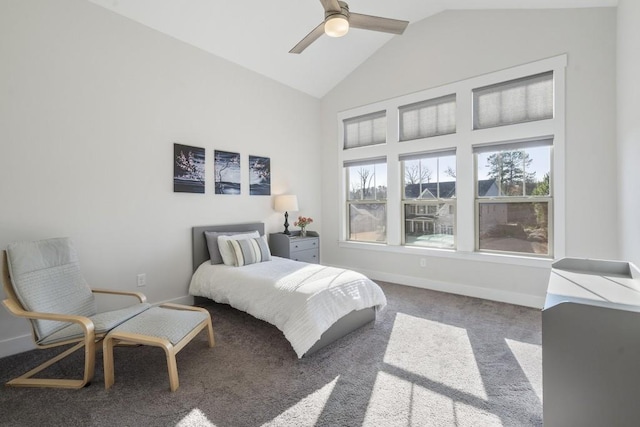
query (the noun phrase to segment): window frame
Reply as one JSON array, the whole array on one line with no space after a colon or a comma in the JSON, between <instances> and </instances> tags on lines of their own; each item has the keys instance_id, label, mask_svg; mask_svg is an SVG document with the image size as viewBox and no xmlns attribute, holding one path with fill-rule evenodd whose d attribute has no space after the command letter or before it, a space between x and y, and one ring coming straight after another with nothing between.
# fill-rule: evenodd
<instances>
[{"instance_id":1,"label":"window frame","mask_svg":"<svg viewBox=\"0 0 640 427\"><path fill-rule=\"evenodd\" d=\"M381 110L343 119L342 123L343 127L343 150L350 150L364 147L368 147L378 145L382 145L387 143L387 139L386 136L383 140L377 141L375 138L375 124L377 119L384 118L385 120L385 127L387 127L387 110ZM359 128L358 133L361 137L360 125L369 121L371 122L371 142L367 143L362 143L360 138L352 146L347 146L348 140L347 136L348 132L348 126L351 124L358 124Z\"/></svg>"},{"instance_id":2,"label":"window frame","mask_svg":"<svg viewBox=\"0 0 640 427\"><path fill-rule=\"evenodd\" d=\"M480 253L496 254L521 256L544 259L553 259L553 214L553 202L552 198L548 197L537 196L535 199L529 198L510 197L494 198L478 198L475 202L475 207L477 213L475 217L476 225L475 242L476 248L475 252ZM540 254L490 249L480 249L480 216L479 214L481 205L498 204L503 204L528 203L533 204L539 202L544 202L548 203L548 219L547 242L548 254Z\"/></svg>"},{"instance_id":3,"label":"window frame","mask_svg":"<svg viewBox=\"0 0 640 427\"><path fill-rule=\"evenodd\" d=\"M542 137L518 141L502 142L495 144L488 144L474 148L474 173L475 235L475 240L474 251L482 253L491 253L523 256L543 258L553 258L554 237L553 228L554 221L553 208L554 171L553 164L554 155L553 150L553 137ZM547 242L548 252L545 254L536 254L513 251L484 249L480 249L480 205L497 204L535 203L540 202L547 203L548 208L547 217L548 222L547 227ZM485 152L496 153L523 150L546 145L549 149L549 194L544 196L526 195L526 185L523 185L523 194L518 196L501 195L493 196L480 196L478 193L478 154Z\"/></svg>"},{"instance_id":4,"label":"window frame","mask_svg":"<svg viewBox=\"0 0 640 427\"><path fill-rule=\"evenodd\" d=\"M406 161L414 160L439 159L442 157L452 156L457 159L457 155L455 149L417 153L408 153L399 156L402 189L401 193L401 245L413 247L438 249L455 251L457 238L456 216L457 208L457 196L446 198L440 197L440 185L441 181L437 178L436 183L438 190L435 198L431 199L414 199L406 198L406 184L405 180L406 168ZM428 215L429 207L442 205L443 204L449 206L449 210L453 206L452 222L453 232L453 243L452 247L443 248L438 246L434 246L407 244L407 232L406 228L407 218L407 206L412 205L425 207L425 215ZM455 179L455 184L457 190L457 179Z\"/></svg>"},{"instance_id":5,"label":"window frame","mask_svg":"<svg viewBox=\"0 0 640 427\"><path fill-rule=\"evenodd\" d=\"M388 158L387 241L386 245L371 245L345 240L346 235L345 194L344 176L338 181L336 210L339 220L339 247L344 248L411 254L527 266L549 267L553 259L514 254L478 252L476 246L475 162L472 147L477 145L552 136L554 141L551 169L553 178L553 194L550 237L553 241L552 253L556 258L565 256L566 242L565 158L565 142L566 78L567 54L556 56L434 87L420 91L341 111L337 115L338 120L336 144L337 159L341 169L344 161L384 155ZM403 218L401 174L398 156L408 152L442 150L456 148L457 185L456 190L456 250L441 250L433 248L420 248L402 245L403 227ZM474 130L472 112L472 89L543 73L553 70L554 100L554 118ZM456 92L456 133L399 142L399 107L447 95ZM343 150L343 119L381 110L387 111L387 144Z\"/></svg>"},{"instance_id":6,"label":"window frame","mask_svg":"<svg viewBox=\"0 0 640 427\"><path fill-rule=\"evenodd\" d=\"M403 113L411 111L415 111L419 112L422 108L429 107L436 107L436 111L438 111L438 107L453 102L454 111L457 107L457 93L450 93L452 94L445 95L435 98L428 99L404 105L398 107L399 127L398 142L408 142L419 139L435 137L444 135L455 134L457 130L457 124L455 120L455 112L454 117L453 130L449 131L438 131L432 134L420 135L410 138L404 137L405 125L403 118ZM439 128L438 124L436 123L435 127Z\"/></svg>"},{"instance_id":7,"label":"window frame","mask_svg":"<svg viewBox=\"0 0 640 427\"><path fill-rule=\"evenodd\" d=\"M472 104L473 130L480 130L506 126L536 121L553 119L555 112L553 106L554 93L553 92L554 74L553 70L543 72L534 74L492 84L472 89L472 96L473 100ZM527 117L523 119L502 123L496 123L488 125L480 125L479 120L479 108L480 104L479 100L479 96L488 94L493 89L497 88L512 89L517 87L521 87L527 90L529 85L519 86L518 83L523 82L539 81L548 76L551 76L550 80L551 84L551 95L552 99L551 114L549 117L543 117L539 118L531 117L529 111L525 111ZM505 111L502 109L503 103L501 99L498 113L501 117Z\"/></svg>"},{"instance_id":8,"label":"window frame","mask_svg":"<svg viewBox=\"0 0 640 427\"><path fill-rule=\"evenodd\" d=\"M344 162L343 165L346 185L345 192L346 196L344 200L345 210L346 233L344 236L344 240L351 242L381 244L387 244L388 240L386 230L388 227L388 211L389 209L388 198L382 199L375 198L373 199L350 199L349 195L351 191L350 186L349 168L356 166L366 166L380 164L384 164L388 174L388 159L386 158L374 158L357 161ZM373 204L385 206L385 237L384 241L359 240L351 239L351 226L352 226L350 218L351 210L351 206L364 205L371 205ZM388 190L388 179L387 181L387 192Z\"/></svg>"}]
</instances>

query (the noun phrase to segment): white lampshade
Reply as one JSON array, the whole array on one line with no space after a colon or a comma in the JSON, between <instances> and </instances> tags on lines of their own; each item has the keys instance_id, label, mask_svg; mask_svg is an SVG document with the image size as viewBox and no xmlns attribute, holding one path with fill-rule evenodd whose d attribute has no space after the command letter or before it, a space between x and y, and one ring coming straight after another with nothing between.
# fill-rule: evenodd
<instances>
[{"instance_id":1,"label":"white lampshade","mask_svg":"<svg viewBox=\"0 0 640 427\"><path fill-rule=\"evenodd\" d=\"M298 211L298 203L296 195L279 195L275 197L274 209L279 212Z\"/></svg>"},{"instance_id":2,"label":"white lampshade","mask_svg":"<svg viewBox=\"0 0 640 427\"><path fill-rule=\"evenodd\" d=\"M328 18L325 22L324 29L326 34L331 37L341 37L347 34L349 30L349 23L346 17L340 14L336 14Z\"/></svg>"}]
</instances>

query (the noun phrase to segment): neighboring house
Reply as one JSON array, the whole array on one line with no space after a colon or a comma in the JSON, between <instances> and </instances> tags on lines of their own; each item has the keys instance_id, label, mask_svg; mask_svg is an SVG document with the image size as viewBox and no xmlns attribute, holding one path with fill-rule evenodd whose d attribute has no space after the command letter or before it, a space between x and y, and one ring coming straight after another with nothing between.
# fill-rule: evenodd
<instances>
[{"instance_id":1,"label":"neighboring house","mask_svg":"<svg viewBox=\"0 0 640 427\"><path fill-rule=\"evenodd\" d=\"M406 206L405 211L406 228L409 233L453 234L455 219L455 209L453 204L440 202L432 204L410 204ZM455 199L456 181L447 181L405 185L405 200L427 201L432 200L438 200L438 194L440 195L439 199ZM481 225L493 225L507 220L507 211L505 205L495 205L490 207L492 212L490 216L481 217ZM498 187L495 179L478 180L478 196L483 197L498 196ZM417 227L412 223L421 218L427 221Z\"/></svg>"},{"instance_id":2,"label":"neighboring house","mask_svg":"<svg viewBox=\"0 0 640 427\"><path fill-rule=\"evenodd\" d=\"M433 182L413 184L405 184L405 199L413 199L426 200L438 198L439 193L441 199L447 199L455 197L456 181L449 181L447 182Z\"/></svg>"},{"instance_id":3,"label":"neighboring house","mask_svg":"<svg viewBox=\"0 0 640 427\"><path fill-rule=\"evenodd\" d=\"M439 193L441 199L448 199L456 197L456 181L449 181L445 182L433 182L413 184L405 184L405 199L429 200L438 198ZM481 197L490 197L498 195L498 186L495 179L478 180L478 195Z\"/></svg>"},{"instance_id":4,"label":"neighboring house","mask_svg":"<svg viewBox=\"0 0 640 427\"><path fill-rule=\"evenodd\" d=\"M499 190L497 183L495 179L488 179L484 180L478 180L478 197L491 197L498 196Z\"/></svg>"}]
</instances>

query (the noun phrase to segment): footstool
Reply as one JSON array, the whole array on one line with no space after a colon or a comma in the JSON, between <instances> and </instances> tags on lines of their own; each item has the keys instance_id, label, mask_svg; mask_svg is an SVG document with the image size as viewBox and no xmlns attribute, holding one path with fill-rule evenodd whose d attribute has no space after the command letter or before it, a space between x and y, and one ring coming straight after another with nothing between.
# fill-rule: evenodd
<instances>
[{"instance_id":1,"label":"footstool","mask_svg":"<svg viewBox=\"0 0 640 427\"><path fill-rule=\"evenodd\" d=\"M160 347L165 350L171 391L177 390L179 383L175 355L201 331L206 328L208 332L209 347L214 347L214 340L210 314L206 309L178 304L164 304L149 309L114 328L104 337L103 346L105 388L109 389L114 383L114 368L113 349L118 343L127 344L140 344Z\"/></svg>"}]
</instances>

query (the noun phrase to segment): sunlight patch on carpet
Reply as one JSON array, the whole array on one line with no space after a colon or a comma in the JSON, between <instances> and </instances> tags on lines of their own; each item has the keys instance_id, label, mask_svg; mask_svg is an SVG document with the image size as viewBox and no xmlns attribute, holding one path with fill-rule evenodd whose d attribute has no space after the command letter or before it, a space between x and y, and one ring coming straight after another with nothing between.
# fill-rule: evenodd
<instances>
[{"instance_id":1,"label":"sunlight patch on carpet","mask_svg":"<svg viewBox=\"0 0 640 427\"><path fill-rule=\"evenodd\" d=\"M269 422L262 425L262 427L272 426L293 425L314 425L322 413L325 406L330 397L337 382L340 376L337 376L334 380L304 398ZM303 419L299 419L302 414Z\"/></svg>"},{"instance_id":2,"label":"sunlight patch on carpet","mask_svg":"<svg viewBox=\"0 0 640 427\"><path fill-rule=\"evenodd\" d=\"M475 427L481 425L485 427L502 425L500 419L495 415L463 403L455 401L451 398L391 374L381 371L377 376L365 416L363 426L456 426L460 427L464 426ZM469 423L463 421L468 419Z\"/></svg>"},{"instance_id":3,"label":"sunlight patch on carpet","mask_svg":"<svg viewBox=\"0 0 640 427\"><path fill-rule=\"evenodd\" d=\"M176 427L216 427L199 408L194 408L181 420L176 424Z\"/></svg>"},{"instance_id":4,"label":"sunlight patch on carpet","mask_svg":"<svg viewBox=\"0 0 640 427\"><path fill-rule=\"evenodd\" d=\"M501 427L505 425L500 418L495 414L491 413L461 402L454 402L454 408L455 418L456 422L449 425L454 425L458 427L475 427L479 426L486 427Z\"/></svg>"},{"instance_id":5,"label":"sunlight patch on carpet","mask_svg":"<svg viewBox=\"0 0 640 427\"><path fill-rule=\"evenodd\" d=\"M480 373L469 338L465 329L401 313L397 313L385 355L384 362L418 376L423 377L429 381L449 387L485 400L487 396Z\"/></svg>"},{"instance_id":6,"label":"sunlight patch on carpet","mask_svg":"<svg viewBox=\"0 0 640 427\"><path fill-rule=\"evenodd\" d=\"M536 394L538 398L542 401L543 388L542 387L542 346L537 344L533 344L507 339L505 339L506 343L513 354Z\"/></svg>"}]
</instances>

